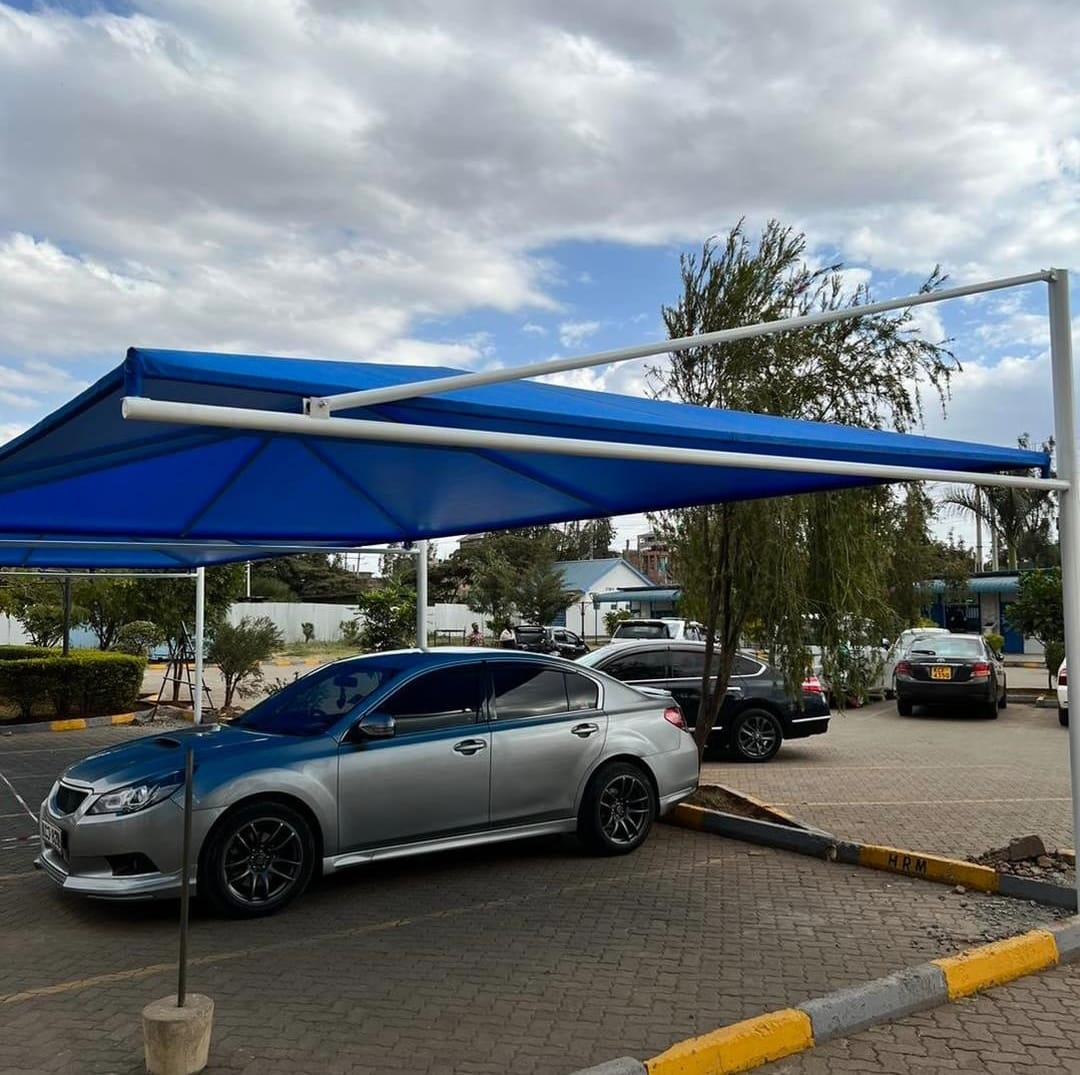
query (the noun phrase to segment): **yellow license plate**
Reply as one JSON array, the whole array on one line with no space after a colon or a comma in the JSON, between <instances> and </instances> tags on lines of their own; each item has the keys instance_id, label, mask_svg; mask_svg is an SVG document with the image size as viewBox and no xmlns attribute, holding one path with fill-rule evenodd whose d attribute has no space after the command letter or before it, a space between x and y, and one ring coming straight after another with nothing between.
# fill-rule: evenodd
<instances>
[{"instance_id":1,"label":"yellow license plate","mask_svg":"<svg viewBox=\"0 0 1080 1075\"><path fill-rule=\"evenodd\" d=\"M935 680L950 680L952 677L952 668L948 666L933 666L931 669L931 678Z\"/></svg>"}]
</instances>

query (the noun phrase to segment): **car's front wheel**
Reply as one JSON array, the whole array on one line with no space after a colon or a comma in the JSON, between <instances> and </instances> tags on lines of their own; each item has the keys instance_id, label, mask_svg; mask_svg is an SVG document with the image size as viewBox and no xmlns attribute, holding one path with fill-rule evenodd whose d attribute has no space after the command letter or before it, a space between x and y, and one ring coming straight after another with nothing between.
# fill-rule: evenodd
<instances>
[{"instance_id":1,"label":"car's front wheel","mask_svg":"<svg viewBox=\"0 0 1080 1075\"><path fill-rule=\"evenodd\" d=\"M629 762L611 762L601 767L592 778L586 790L579 815L578 834L583 843L594 852L610 855L626 854L633 851L645 841L657 814L656 798L649 778L641 768Z\"/></svg>"},{"instance_id":2,"label":"car's front wheel","mask_svg":"<svg viewBox=\"0 0 1080 1075\"><path fill-rule=\"evenodd\" d=\"M776 755L782 743L783 733L780 723L775 715L763 709L749 709L740 714L736 720L732 732L732 744L737 755L742 760L752 762L766 762Z\"/></svg>"},{"instance_id":3,"label":"car's front wheel","mask_svg":"<svg viewBox=\"0 0 1080 1075\"><path fill-rule=\"evenodd\" d=\"M218 912L237 917L255 917L275 912L301 894L310 882L315 867L315 840L307 819L297 810L286 803L256 800L237 807L213 830L200 858L198 873L198 891Z\"/></svg>"}]
</instances>

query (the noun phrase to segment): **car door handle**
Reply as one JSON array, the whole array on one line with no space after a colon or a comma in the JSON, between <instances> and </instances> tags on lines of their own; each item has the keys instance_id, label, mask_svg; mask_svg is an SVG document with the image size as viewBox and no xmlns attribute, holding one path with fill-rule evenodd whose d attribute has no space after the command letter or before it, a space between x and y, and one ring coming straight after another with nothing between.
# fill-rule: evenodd
<instances>
[{"instance_id":1,"label":"car door handle","mask_svg":"<svg viewBox=\"0 0 1080 1075\"><path fill-rule=\"evenodd\" d=\"M482 750L486 749L487 745L486 741L479 739L466 739L455 744L453 748L454 751L464 755L470 756L477 753Z\"/></svg>"},{"instance_id":2,"label":"car door handle","mask_svg":"<svg viewBox=\"0 0 1080 1075\"><path fill-rule=\"evenodd\" d=\"M575 726L571 729L571 733L580 738L586 738L599 731L599 726L594 723L583 723Z\"/></svg>"}]
</instances>

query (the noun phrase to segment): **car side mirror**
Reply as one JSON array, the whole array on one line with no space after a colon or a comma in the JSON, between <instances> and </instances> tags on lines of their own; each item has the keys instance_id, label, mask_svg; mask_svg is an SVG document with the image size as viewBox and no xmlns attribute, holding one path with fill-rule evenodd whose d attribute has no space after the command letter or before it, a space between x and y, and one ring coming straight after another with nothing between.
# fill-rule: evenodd
<instances>
[{"instance_id":1,"label":"car side mirror","mask_svg":"<svg viewBox=\"0 0 1080 1075\"><path fill-rule=\"evenodd\" d=\"M389 714L384 712L377 711L367 714L360 719L354 727L352 738L357 741L392 738L395 734L395 719Z\"/></svg>"}]
</instances>

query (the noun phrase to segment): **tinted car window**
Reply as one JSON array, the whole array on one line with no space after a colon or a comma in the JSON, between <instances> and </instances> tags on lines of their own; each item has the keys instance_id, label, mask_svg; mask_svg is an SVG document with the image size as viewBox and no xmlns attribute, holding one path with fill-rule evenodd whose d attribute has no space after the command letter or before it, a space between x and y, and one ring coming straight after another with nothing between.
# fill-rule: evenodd
<instances>
[{"instance_id":1,"label":"tinted car window","mask_svg":"<svg viewBox=\"0 0 1080 1075\"><path fill-rule=\"evenodd\" d=\"M356 707L378 688L398 674L397 667L372 660L363 660L350 665L332 664L309 673L254 706L233 723L239 726L271 734L312 735L325 731L333 723Z\"/></svg>"},{"instance_id":2,"label":"tinted car window","mask_svg":"<svg viewBox=\"0 0 1080 1075\"><path fill-rule=\"evenodd\" d=\"M406 684L388 698L379 708L394 717L398 733L403 734L476 722L481 696L481 672L479 664L441 669L427 673Z\"/></svg>"},{"instance_id":3,"label":"tinted car window","mask_svg":"<svg viewBox=\"0 0 1080 1075\"><path fill-rule=\"evenodd\" d=\"M654 650L618 656L602 669L615 678L625 681L668 679L668 656L666 650Z\"/></svg>"},{"instance_id":4,"label":"tinted car window","mask_svg":"<svg viewBox=\"0 0 1080 1075\"><path fill-rule=\"evenodd\" d=\"M672 648L670 653L671 661L671 678L690 678L701 679L705 671L705 652L701 649L686 649Z\"/></svg>"},{"instance_id":5,"label":"tinted car window","mask_svg":"<svg viewBox=\"0 0 1080 1075\"><path fill-rule=\"evenodd\" d=\"M597 708L599 703L599 689L595 682L581 675L574 673L565 673L565 680L570 710L593 709Z\"/></svg>"},{"instance_id":6,"label":"tinted car window","mask_svg":"<svg viewBox=\"0 0 1080 1075\"><path fill-rule=\"evenodd\" d=\"M732 675L737 676L751 676L756 675L760 671L761 667L757 662L738 653L734 658L732 671Z\"/></svg>"},{"instance_id":7,"label":"tinted car window","mask_svg":"<svg viewBox=\"0 0 1080 1075\"><path fill-rule=\"evenodd\" d=\"M940 657L985 659L986 653L982 640L977 638L969 638L945 635L924 637L915 641L909 651L909 655L915 657L930 655Z\"/></svg>"},{"instance_id":8,"label":"tinted car window","mask_svg":"<svg viewBox=\"0 0 1080 1075\"><path fill-rule=\"evenodd\" d=\"M613 637L623 639L660 639L669 637L667 626L662 623L620 623L616 627Z\"/></svg>"},{"instance_id":9,"label":"tinted car window","mask_svg":"<svg viewBox=\"0 0 1080 1075\"><path fill-rule=\"evenodd\" d=\"M500 719L522 718L565 712L568 708L567 688L563 672L535 664L499 662L492 663L496 717Z\"/></svg>"}]
</instances>

